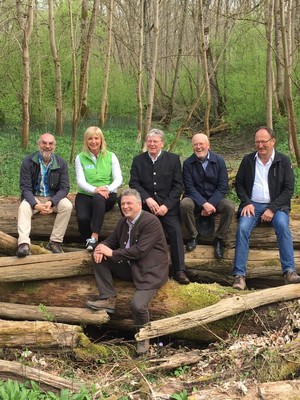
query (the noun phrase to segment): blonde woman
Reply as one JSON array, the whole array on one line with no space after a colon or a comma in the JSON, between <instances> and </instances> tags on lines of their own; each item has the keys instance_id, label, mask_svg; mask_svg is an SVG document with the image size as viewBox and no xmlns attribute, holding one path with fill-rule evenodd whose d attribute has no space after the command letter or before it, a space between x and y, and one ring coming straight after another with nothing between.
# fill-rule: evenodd
<instances>
[{"instance_id":1,"label":"blonde woman","mask_svg":"<svg viewBox=\"0 0 300 400\"><path fill-rule=\"evenodd\" d=\"M103 133L99 127L91 126L85 131L83 139L84 143L82 152L78 154L75 161L76 177L78 188L78 192L75 199L75 206L79 231L88 251L93 251L98 242L98 238L100 233L104 218L105 213L113 208L117 199L117 189L122 183L122 174L119 162L115 154L106 149L106 142Z\"/></svg>"}]
</instances>

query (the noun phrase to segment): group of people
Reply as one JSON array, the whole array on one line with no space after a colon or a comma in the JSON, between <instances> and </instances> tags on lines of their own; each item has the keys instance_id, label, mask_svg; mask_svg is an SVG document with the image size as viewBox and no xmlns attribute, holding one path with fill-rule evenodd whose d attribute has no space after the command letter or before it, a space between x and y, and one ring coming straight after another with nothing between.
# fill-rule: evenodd
<instances>
[{"instance_id":1,"label":"group of people","mask_svg":"<svg viewBox=\"0 0 300 400\"><path fill-rule=\"evenodd\" d=\"M87 306L94 310L104 309L110 313L114 312L116 304L116 294L113 284L113 276L134 282L136 291L131 303L134 322L137 329L149 321L148 305L157 291L168 279L169 265L166 236L170 246L170 255L174 278L181 284L190 284L185 268L182 223L188 232L186 251L193 251L197 245L197 237L204 232L214 234L214 253L216 258L223 259L227 237L235 211L234 203L226 198L229 189L227 171L224 159L210 149L210 142L206 135L197 132L192 138L193 154L184 161L182 170L179 156L163 150L165 140L163 131L153 128L146 136L147 151L133 158L130 172L129 189L124 190L118 200L117 190L122 183L122 174L119 162L115 154L107 150L104 135L98 127L92 126L85 131L83 151L77 155L75 162L78 192L74 201L79 231L88 251L93 251L93 265L96 282L99 292L99 299L87 301ZM234 278L233 287L239 290L246 289L246 267L251 233L259 222L271 224L276 232L283 275L286 283L300 283L300 277L295 270L292 238L289 226L290 203L294 188L294 177L292 167L288 157L276 151L274 133L270 128L263 126L256 129L254 142L256 151L244 157L237 172L235 188L241 202L238 212L239 217L233 271ZM62 243L72 210L72 203L66 198L70 188L66 161L55 154L55 137L49 133L44 133L38 141L38 151L23 160L20 173L20 183L22 198L18 213L18 245L17 256L22 257L30 254L30 242L31 218L34 213L45 215L53 212L57 214L47 248L54 253L62 253ZM99 241L105 213L113 208L118 201L121 211L122 217L111 235L103 241ZM145 353L149 347L149 341L137 342L137 353ZM214 230L214 216L220 214L219 226Z\"/></svg>"}]
</instances>

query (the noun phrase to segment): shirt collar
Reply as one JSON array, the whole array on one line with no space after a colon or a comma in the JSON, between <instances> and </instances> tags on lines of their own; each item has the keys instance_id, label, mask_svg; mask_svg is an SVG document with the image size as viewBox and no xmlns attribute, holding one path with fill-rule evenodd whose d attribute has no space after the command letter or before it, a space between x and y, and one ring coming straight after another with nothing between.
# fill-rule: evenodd
<instances>
[{"instance_id":1,"label":"shirt collar","mask_svg":"<svg viewBox=\"0 0 300 400\"><path fill-rule=\"evenodd\" d=\"M160 151L156 158L155 159L151 156L149 152L148 153L149 156L153 163L158 160L158 159L161 155L162 154L162 150L160 150Z\"/></svg>"},{"instance_id":2,"label":"shirt collar","mask_svg":"<svg viewBox=\"0 0 300 400\"><path fill-rule=\"evenodd\" d=\"M132 227L138 219L140 216L142 211L142 209L133 221L129 221L127 218L126 221L130 228L131 227Z\"/></svg>"},{"instance_id":3,"label":"shirt collar","mask_svg":"<svg viewBox=\"0 0 300 400\"><path fill-rule=\"evenodd\" d=\"M275 151L273 147L272 153L268 161L267 162L271 161L271 163L273 162L275 155ZM259 160L258 153L257 151L254 157L257 161L258 158Z\"/></svg>"}]
</instances>

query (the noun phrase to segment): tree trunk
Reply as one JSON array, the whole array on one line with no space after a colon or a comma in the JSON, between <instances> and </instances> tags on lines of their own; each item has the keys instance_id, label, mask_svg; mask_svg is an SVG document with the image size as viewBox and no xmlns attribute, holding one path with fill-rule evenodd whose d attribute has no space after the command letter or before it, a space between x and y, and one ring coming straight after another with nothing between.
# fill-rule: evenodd
<instances>
[{"instance_id":1,"label":"tree trunk","mask_svg":"<svg viewBox=\"0 0 300 400\"><path fill-rule=\"evenodd\" d=\"M22 44L22 53L23 75L22 107L22 144L23 148L27 148L29 140L29 126L30 118L29 111L30 89L30 65L29 42L32 33L33 25L33 19L34 15L33 11L34 7L34 0L30 0L27 5L23 5L23 0L16 0L17 13L19 25L23 35Z\"/></svg>"},{"instance_id":2,"label":"tree trunk","mask_svg":"<svg viewBox=\"0 0 300 400\"><path fill-rule=\"evenodd\" d=\"M107 119L108 107L108 87L110 71L111 52L112 44L112 34L113 20L114 0L110 0L110 3L108 19L108 33L107 50L105 68L104 84L103 87L102 96L101 113L100 117L101 127L104 127Z\"/></svg>"},{"instance_id":3,"label":"tree trunk","mask_svg":"<svg viewBox=\"0 0 300 400\"><path fill-rule=\"evenodd\" d=\"M62 136L63 131L62 112L63 107L62 102L62 94L61 71L61 66L60 61L57 50L55 36L54 14L53 7L53 0L48 0L49 27L49 34L51 51L55 69L56 94L56 131L57 135Z\"/></svg>"},{"instance_id":4,"label":"tree trunk","mask_svg":"<svg viewBox=\"0 0 300 400\"><path fill-rule=\"evenodd\" d=\"M274 5L274 0L265 0L265 17L267 46L266 65L266 121L269 128L273 129L273 112L272 114L273 106L273 75L274 77L272 62L272 45L273 41L272 40L273 25Z\"/></svg>"},{"instance_id":5,"label":"tree trunk","mask_svg":"<svg viewBox=\"0 0 300 400\"><path fill-rule=\"evenodd\" d=\"M78 118L77 92L77 82L76 51L73 22L72 0L68 0L70 24L70 40L71 44L72 64L72 71L73 93L73 105L72 128L72 143L70 157L70 162L72 163L74 162L76 143L77 130Z\"/></svg>"},{"instance_id":6,"label":"tree trunk","mask_svg":"<svg viewBox=\"0 0 300 400\"><path fill-rule=\"evenodd\" d=\"M137 93L138 115L137 122L138 132L136 142L140 143L142 139L143 129L143 99L142 95L143 81L143 67L144 45L144 0L140 0L140 17L139 22L140 20L139 33L139 42L138 65L138 69L137 73L138 77L137 84Z\"/></svg>"},{"instance_id":7,"label":"tree trunk","mask_svg":"<svg viewBox=\"0 0 300 400\"><path fill-rule=\"evenodd\" d=\"M13 197L0 197L0 231L12 236L17 237L17 211L19 204L19 198ZM260 224L253 232L251 236L250 245L251 248L270 248L268 249L277 248L277 242L274 230L269 224ZM36 213L32 219L32 223L31 238L39 240L48 240L52 229L55 215L42 216ZM113 230L121 217L119 209L117 206L105 214L104 223L101 232L101 238L107 237ZM75 208L73 209L64 240L65 243L70 242L75 242L80 243L81 240L77 224ZM299 224L300 216L299 211L296 206L291 214L290 227L293 239L293 244L295 249L300 249L300 237ZM237 227L237 221L234 217L228 237L228 248L234 247ZM212 244L213 237L204 238L198 237L199 244ZM15 254L15 247L13 246L7 254ZM188 238L185 230L183 227L183 237ZM69 198L74 204L74 196L69 196ZM219 216L216 216L216 226L219 221ZM5 250L5 245L0 247ZM0 235L0 244L1 242L1 233Z\"/></svg>"},{"instance_id":8,"label":"tree trunk","mask_svg":"<svg viewBox=\"0 0 300 400\"><path fill-rule=\"evenodd\" d=\"M149 131L151 126L152 120L152 115L154 98L155 88L156 73L157 61L158 48L159 28L159 6L160 0L154 0L153 3L154 11L154 15L153 26L151 30L153 31L153 39L151 55L151 65L149 73L148 91L147 98L147 104L145 120L144 129L144 139L146 135Z\"/></svg>"}]
</instances>

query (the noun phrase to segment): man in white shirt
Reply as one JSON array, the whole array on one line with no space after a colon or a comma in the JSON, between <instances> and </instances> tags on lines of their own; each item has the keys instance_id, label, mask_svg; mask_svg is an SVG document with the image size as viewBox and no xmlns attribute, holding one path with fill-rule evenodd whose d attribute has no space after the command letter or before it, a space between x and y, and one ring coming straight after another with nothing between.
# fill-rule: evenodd
<instances>
[{"instance_id":1,"label":"man in white shirt","mask_svg":"<svg viewBox=\"0 0 300 400\"><path fill-rule=\"evenodd\" d=\"M233 270L234 279L233 288L240 290L244 290L246 286L245 280L250 238L252 232L259 222L266 223L270 223L274 228L276 233L281 265L286 284L295 283L300 283L300 276L296 273L294 265L294 258L293 243L289 225L289 215L294 187L294 175L289 158L283 154L278 152L274 149L275 143L275 138L272 129L262 126L257 129L255 133L255 144L257 151L247 155L243 159L240 165L236 178L235 188L238 196L241 201L239 209L239 223L236 238L235 254Z\"/></svg>"}]
</instances>

